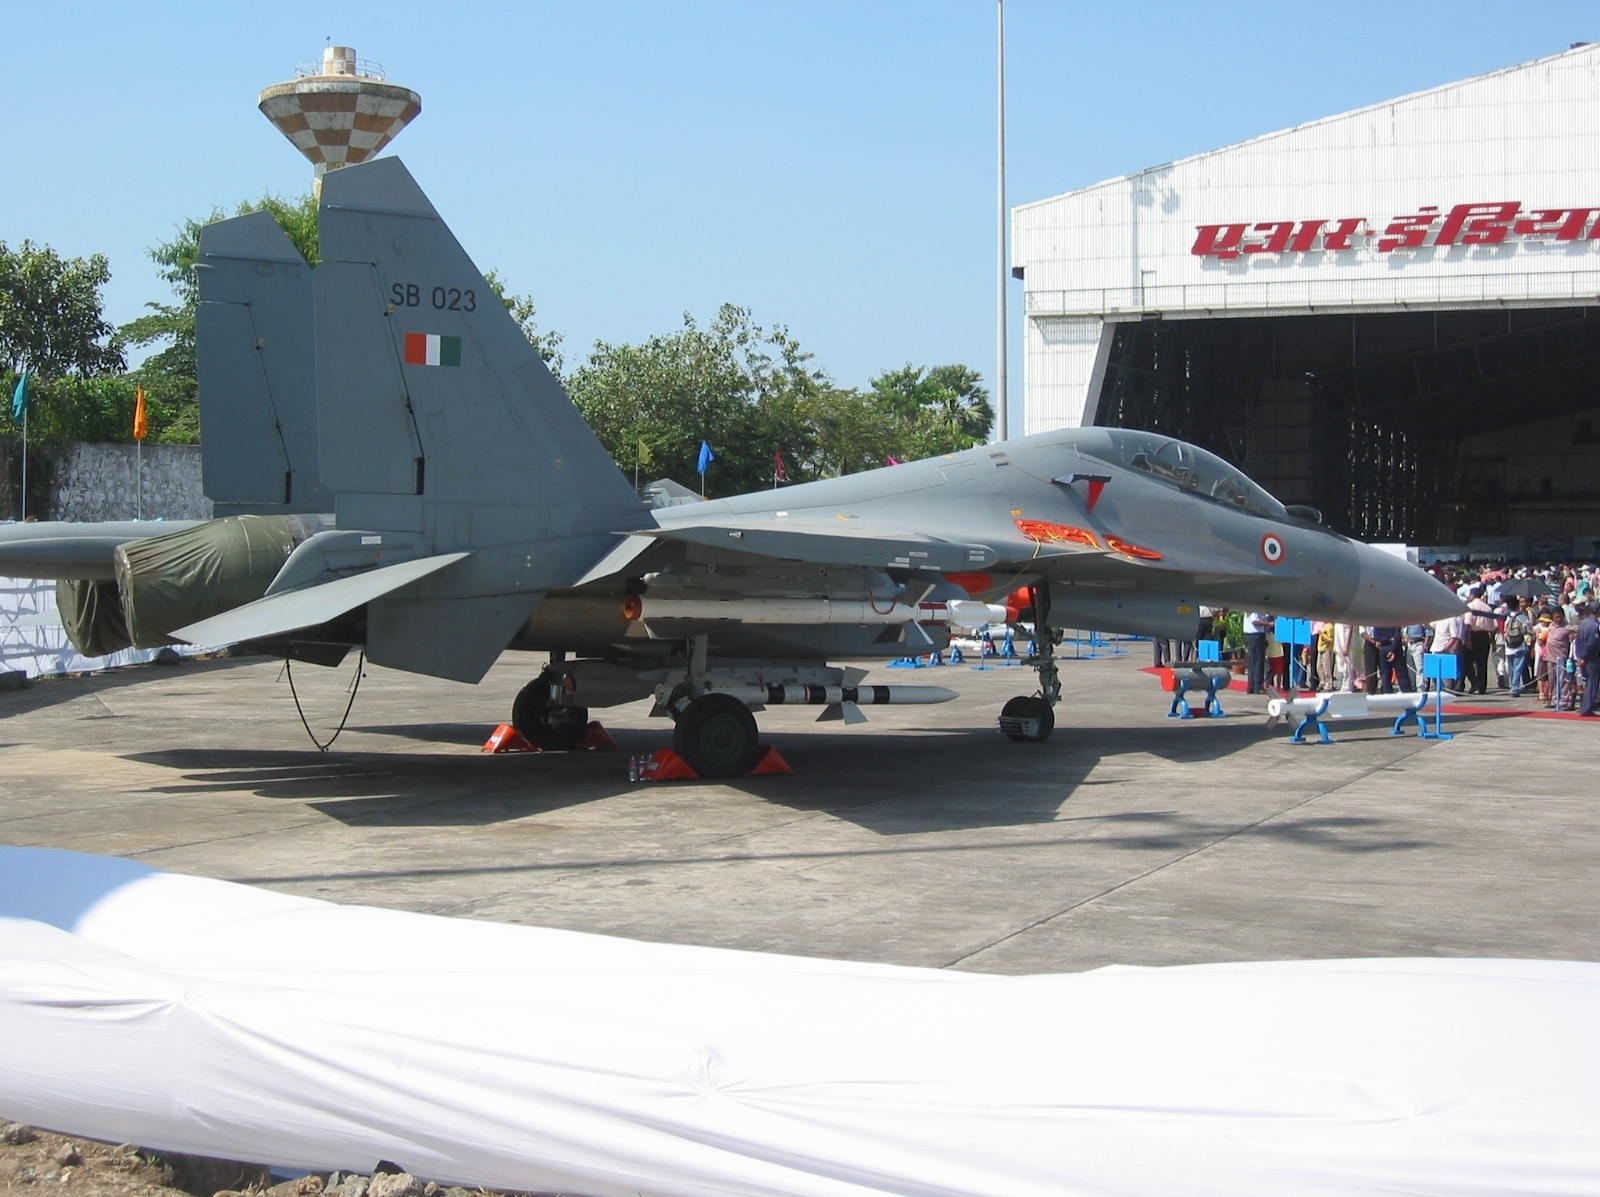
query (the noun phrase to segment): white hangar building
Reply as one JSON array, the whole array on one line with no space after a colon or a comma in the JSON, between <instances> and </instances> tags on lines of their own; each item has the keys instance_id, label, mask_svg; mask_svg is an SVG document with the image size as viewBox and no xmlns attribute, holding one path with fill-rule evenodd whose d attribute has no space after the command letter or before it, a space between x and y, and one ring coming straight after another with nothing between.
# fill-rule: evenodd
<instances>
[{"instance_id":1,"label":"white hangar building","mask_svg":"<svg viewBox=\"0 0 1600 1197\"><path fill-rule=\"evenodd\" d=\"M1012 212L1012 266L1024 285L1026 431L1095 424L1155 429L1201 443L1240 465L1284 501L1319 507L1333 527L1365 539L1436 544L1519 537L1549 552L1574 539L1581 553L1600 529L1600 45L1580 44L1563 53L1299 126L1016 208Z\"/></svg>"}]
</instances>

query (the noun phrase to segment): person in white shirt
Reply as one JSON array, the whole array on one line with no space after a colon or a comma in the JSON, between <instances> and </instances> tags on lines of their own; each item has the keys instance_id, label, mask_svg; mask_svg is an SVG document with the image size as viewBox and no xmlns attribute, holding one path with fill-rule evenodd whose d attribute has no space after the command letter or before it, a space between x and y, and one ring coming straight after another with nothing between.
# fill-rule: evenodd
<instances>
[{"instance_id":1,"label":"person in white shirt","mask_svg":"<svg viewBox=\"0 0 1600 1197\"><path fill-rule=\"evenodd\" d=\"M1260 694L1266 691L1265 675L1267 638L1275 623L1274 616L1259 612L1246 612L1243 618L1242 626L1247 656L1247 691L1252 694Z\"/></svg>"},{"instance_id":2,"label":"person in white shirt","mask_svg":"<svg viewBox=\"0 0 1600 1197\"><path fill-rule=\"evenodd\" d=\"M1454 693L1461 693L1460 656L1465 643L1466 628L1463 615L1458 614L1441 618L1432 622L1433 633L1428 652L1435 654L1449 655L1457 657L1457 679L1446 683L1445 688Z\"/></svg>"}]
</instances>

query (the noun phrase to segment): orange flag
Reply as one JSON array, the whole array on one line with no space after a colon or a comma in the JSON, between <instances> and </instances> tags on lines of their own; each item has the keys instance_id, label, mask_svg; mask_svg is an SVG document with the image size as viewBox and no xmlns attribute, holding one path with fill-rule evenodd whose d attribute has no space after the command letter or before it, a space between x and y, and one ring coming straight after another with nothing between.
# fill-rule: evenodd
<instances>
[{"instance_id":1,"label":"orange flag","mask_svg":"<svg viewBox=\"0 0 1600 1197\"><path fill-rule=\"evenodd\" d=\"M132 430L133 438L137 441L142 441L147 436L147 423L145 397L142 386L136 388L136 404Z\"/></svg>"}]
</instances>

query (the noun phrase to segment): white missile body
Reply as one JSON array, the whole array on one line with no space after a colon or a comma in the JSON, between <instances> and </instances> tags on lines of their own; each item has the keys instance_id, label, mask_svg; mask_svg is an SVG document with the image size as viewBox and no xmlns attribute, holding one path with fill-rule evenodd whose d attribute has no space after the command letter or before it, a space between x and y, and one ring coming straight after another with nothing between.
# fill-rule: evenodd
<instances>
[{"instance_id":1,"label":"white missile body","mask_svg":"<svg viewBox=\"0 0 1600 1197\"><path fill-rule=\"evenodd\" d=\"M975 600L956 599L944 604L944 622L966 629L975 629L986 624L1004 624L1008 622L1008 612L1006 606Z\"/></svg>"},{"instance_id":2,"label":"white missile body","mask_svg":"<svg viewBox=\"0 0 1600 1197\"><path fill-rule=\"evenodd\" d=\"M950 701L960 696L958 692L941 686L883 685L842 686L838 685L750 685L728 684L713 686L715 692L728 694L752 706L801 705L836 705L846 703L858 705L931 705Z\"/></svg>"},{"instance_id":3,"label":"white missile body","mask_svg":"<svg viewBox=\"0 0 1600 1197\"><path fill-rule=\"evenodd\" d=\"M631 621L648 622L654 620L728 621L752 624L793 625L888 625L912 622L945 623L968 629L1007 622L1008 612L1003 605L960 599L943 602L925 602L914 606L895 600L880 602L868 597L860 599L824 598L676 598L645 595L630 597L624 604L624 615Z\"/></svg>"},{"instance_id":4,"label":"white missile body","mask_svg":"<svg viewBox=\"0 0 1600 1197\"><path fill-rule=\"evenodd\" d=\"M898 601L877 603L870 599L800 598L714 598L696 599L646 596L631 596L624 604L624 614L631 621L648 622L660 620L728 621L752 624L792 625L886 625L907 623L917 618L917 608Z\"/></svg>"}]
</instances>

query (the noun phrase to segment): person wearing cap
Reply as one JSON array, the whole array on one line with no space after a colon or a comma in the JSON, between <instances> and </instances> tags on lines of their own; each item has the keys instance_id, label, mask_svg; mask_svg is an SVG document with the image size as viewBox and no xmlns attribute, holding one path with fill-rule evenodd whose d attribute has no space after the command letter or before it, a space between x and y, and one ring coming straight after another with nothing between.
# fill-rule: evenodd
<instances>
[{"instance_id":1,"label":"person wearing cap","mask_svg":"<svg viewBox=\"0 0 1600 1197\"><path fill-rule=\"evenodd\" d=\"M1541 607L1534 617L1533 627L1534 631L1534 676L1536 681L1538 699L1546 706L1550 705L1552 687L1546 652L1548 634L1553 621L1553 616L1549 608Z\"/></svg>"}]
</instances>

